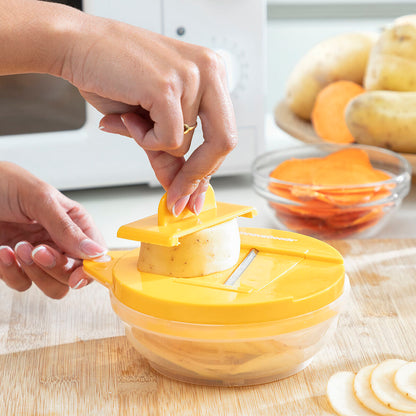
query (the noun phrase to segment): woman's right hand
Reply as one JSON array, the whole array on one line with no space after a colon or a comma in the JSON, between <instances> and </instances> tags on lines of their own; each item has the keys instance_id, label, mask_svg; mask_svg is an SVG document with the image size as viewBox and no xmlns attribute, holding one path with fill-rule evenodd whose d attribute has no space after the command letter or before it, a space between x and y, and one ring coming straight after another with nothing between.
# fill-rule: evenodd
<instances>
[{"instance_id":1,"label":"woman's right hand","mask_svg":"<svg viewBox=\"0 0 416 416\"><path fill-rule=\"evenodd\" d=\"M100 126L105 130L132 137L146 152L158 179L167 192L167 204L170 211L178 215L186 205L197 214L202 207L210 176L217 170L227 155L237 145L237 131L233 107L227 86L225 67L221 58L211 50L174 39L114 20L89 15L73 8L60 4L35 0L0 0L0 37L8 40L0 43L0 75L17 73L42 72L62 77L77 87L88 102L104 115ZM184 161L192 140L192 131L184 135L184 124L194 126L199 116L205 141Z\"/></svg>"},{"instance_id":2,"label":"woman's right hand","mask_svg":"<svg viewBox=\"0 0 416 416\"><path fill-rule=\"evenodd\" d=\"M221 58L209 49L180 41L120 22L88 15L83 15L81 29L68 39L65 57L59 74L77 87L88 102L105 115L101 122L101 128L107 131L131 137L145 150L158 179L167 192L167 206L175 215L179 214L186 205L196 214L201 210L210 177L219 167L226 156L237 144L237 131L234 113L227 85L225 67ZM198 116L202 125L204 141L185 162L184 156L190 148L193 131L184 135L184 124L195 125Z\"/></svg>"}]
</instances>

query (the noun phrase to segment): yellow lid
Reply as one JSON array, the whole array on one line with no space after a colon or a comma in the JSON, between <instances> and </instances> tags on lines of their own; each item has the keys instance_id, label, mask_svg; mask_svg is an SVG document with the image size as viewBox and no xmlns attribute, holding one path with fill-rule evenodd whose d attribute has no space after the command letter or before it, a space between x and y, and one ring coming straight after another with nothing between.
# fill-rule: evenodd
<instances>
[{"instance_id":1,"label":"yellow lid","mask_svg":"<svg viewBox=\"0 0 416 416\"><path fill-rule=\"evenodd\" d=\"M187 208L176 218L168 211L166 203L166 193L162 198L159 205L157 214L138 220L120 227L117 234L118 237L136 241L165 246L174 246L179 244L179 238L198 231L224 222L240 216L251 218L257 214L256 210L250 206L246 206L233 204L216 202L213 189L210 184L206 192L204 205L200 214L196 215Z\"/></svg>"},{"instance_id":2,"label":"yellow lid","mask_svg":"<svg viewBox=\"0 0 416 416\"><path fill-rule=\"evenodd\" d=\"M126 252L109 252L111 258L108 262L84 261L84 269L86 273L108 286L118 300L130 308L144 314L172 321L205 324L239 324L265 322L299 316L319 309L329 304L341 296L344 286L344 265L342 256L331 246L319 240L292 232L255 228L240 228L241 246L240 259L235 267L226 271L202 277L188 278L178 278L139 272L137 265L139 249ZM259 252L234 285L228 287L224 283L253 247Z\"/></svg>"}]
</instances>

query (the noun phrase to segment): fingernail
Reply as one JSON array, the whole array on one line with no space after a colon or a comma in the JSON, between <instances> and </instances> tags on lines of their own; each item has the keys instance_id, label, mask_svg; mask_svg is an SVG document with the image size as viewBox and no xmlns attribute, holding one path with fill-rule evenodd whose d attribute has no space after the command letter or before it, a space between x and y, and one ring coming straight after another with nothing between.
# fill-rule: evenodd
<instances>
[{"instance_id":1,"label":"fingernail","mask_svg":"<svg viewBox=\"0 0 416 416\"><path fill-rule=\"evenodd\" d=\"M102 256L97 258L94 258L94 262L103 263L108 262L112 260L111 256L107 254L106 254Z\"/></svg>"},{"instance_id":2,"label":"fingernail","mask_svg":"<svg viewBox=\"0 0 416 416\"><path fill-rule=\"evenodd\" d=\"M32 258L39 264L44 267L48 268L52 268L56 266L56 261L55 257L46 247L42 246L37 246L32 252Z\"/></svg>"},{"instance_id":3,"label":"fingernail","mask_svg":"<svg viewBox=\"0 0 416 416\"><path fill-rule=\"evenodd\" d=\"M7 267L10 267L14 262L14 257L13 252L11 248L7 246L0 246L0 260L3 265Z\"/></svg>"},{"instance_id":4,"label":"fingernail","mask_svg":"<svg viewBox=\"0 0 416 416\"><path fill-rule=\"evenodd\" d=\"M120 118L128 134L131 136L131 134L128 126L128 122L127 122L124 114L119 116L121 117Z\"/></svg>"},{"instance_id":5,"label":"fingernail","mask_svg":"<svg viewBox=\"0 0 416 416\"><path fill-rule=\"evenodd\" d=\"M107 253L108 250L104 248L100 245L93 241L89 239L84 239L80 244L80 248L83 253L88 257L92 258L99 257Z\"/></svg>"},{"instance_id":6,"label":"fingernail","mask_svg":"<svg viewBox=\"0 0 416 416\"><path fill-rule=\"evenodd\" d=\"M104 132L109 132L106 128L106 127L100 124L99 127L100 130Z\"/></svg>"},{"instance_id":7,"label":"fingernail","mask_svg":"<svg viewBox=\"0 0 416 416\"><path fill-rule=\"evenodd\" d=\"M79 289L87 285L88 284L88 280L86 279L81 279L76 285L71 288L74 289Z\"/></svg>"},{"instance_id":8,"label":"fingernail","mask_svg":"<svg viewBox=\"0 0 416 416\"><path fill-rule=\"evenodd\" d=\"M198 195L195 201L193 208L194 213L197 215L201 212L205 201L205 192Z\"/></svg>"},{"instance_id":9,"label":"fingernail","mask_svg":"<svg viewBox=\"0 0 416 416\"><path fill-rule=\"evenodd\" d=\"M31 256L32 248L30 244L27 242L24 241L17 243L15 247L15 251L22 262L27 265L32 265L33 261Z\"/></svg>"},{"instance_id":10,"label":"fingernail","mask_svg":"<svg viewBox=\"0 0 416 416\"><path fill-rule=\"evenodd\" d=\"M172 209L172 214L176 217L181 213L186 206L189 200L190 196L190 194L179 199L175 204Z\"/></svg>"}]
</instances>

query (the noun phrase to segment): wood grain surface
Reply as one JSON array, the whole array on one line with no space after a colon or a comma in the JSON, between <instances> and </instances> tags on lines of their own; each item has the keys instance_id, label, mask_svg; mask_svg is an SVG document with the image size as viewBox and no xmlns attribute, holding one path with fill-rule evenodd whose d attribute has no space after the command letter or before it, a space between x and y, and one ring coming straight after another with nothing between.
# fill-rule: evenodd
<instances>
[{"instance_id":1,"label":"wood grain surface","mask_svg":"<svg viewBox=\"0 0 416 416\"><path fill-rule=\"evenodd\" d=\"M311 123L296 116L289 108L284 99L277 104L274 113L274 119L276 123L281 129L295 138L306 143L322 143L323 141L316 133ZM416 175L416 154L406 153L401 153L402 156L408 161L412 168L412 174Z\"/></svg>"},{"instance_id":2,"label":"wood grain surface","mask_svg":"<svg viewBox=\"0 0 416 416\"><path fill-rule=\"evenodd\" d=\"M356 370L365 365L393 357L416 361L416 240L403 240L351 240L332 242L344 256L352 287L349 303L341 317L336 335L305 370L287 379L259 386L238 388L202 387L177 382L158 375L127 342L121 324L111 308L106 289L96 283L72 293L62 300L56 301L47 298L34 287L24 293L13 292L1 283L0 300L0 415L26 416L39 415L120 415L124 416L135 415L225 415L230 416L265 415L333 415L325 394L326 384L331 374L339 370Z\"/></svg>"}]
</instances>

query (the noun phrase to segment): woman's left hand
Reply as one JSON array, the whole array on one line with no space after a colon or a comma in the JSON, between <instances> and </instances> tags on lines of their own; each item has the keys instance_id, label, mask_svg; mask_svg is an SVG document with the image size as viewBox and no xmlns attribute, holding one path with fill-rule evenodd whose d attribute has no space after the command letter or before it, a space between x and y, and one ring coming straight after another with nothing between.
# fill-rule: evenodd
<instances>
[{"instance_id":1,"label":"woman's left hand","mask_svg":"<svg viewBox=\"0 0 416 416\"><path fill-rule=\"evenodd\" d=\"M63 298L70 288L78 288L86 285L90 280L82 268L82 259L96 258L105 254L106 250L103 238L84 207L67 197L51 186L15 164L8 162L0 162L0 277L9 287L21 291L27 290L33 282L48 296L56 299Z\"/></svg>"},{"instance_id":2,"label":"woman's left hand","mask_svg":"<svg viewBox=\"0 0 416 416\"><path fill-rule=\"evenodd\" d=\"M28 224L4 222L0 222L0 239L4 245L0 246L0 277L7 285L16 290L23 291L29 289L33 282L48 296L55 299L60 299L66 295L70 287L79 289L87 284L92 280L82 272L82 260L75 259L62 253L62 252L51 239L49 233L39 224Z\"/></svg>"}]
</instances>

